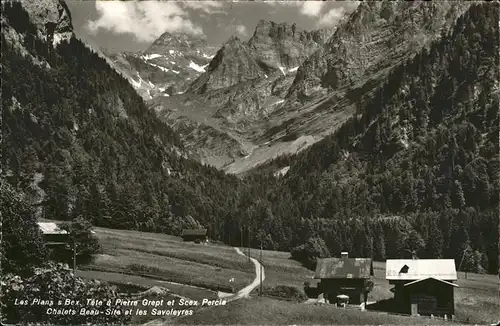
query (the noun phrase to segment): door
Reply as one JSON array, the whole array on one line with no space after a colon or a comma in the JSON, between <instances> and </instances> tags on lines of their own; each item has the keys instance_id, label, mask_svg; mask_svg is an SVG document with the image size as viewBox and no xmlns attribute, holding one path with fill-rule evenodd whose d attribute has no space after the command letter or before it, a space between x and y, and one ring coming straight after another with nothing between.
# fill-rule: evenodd
<instances>
[{"instance_id":1,"label":"door","mask_svg":"<svg viewBox=\"0 0 500 326\"><path fill-rule=\"evenodd\" d=\"M411 306L411 315L413 316L418 315L418 304L416 303L412 303Z\"/></svg>"}]
</instances>

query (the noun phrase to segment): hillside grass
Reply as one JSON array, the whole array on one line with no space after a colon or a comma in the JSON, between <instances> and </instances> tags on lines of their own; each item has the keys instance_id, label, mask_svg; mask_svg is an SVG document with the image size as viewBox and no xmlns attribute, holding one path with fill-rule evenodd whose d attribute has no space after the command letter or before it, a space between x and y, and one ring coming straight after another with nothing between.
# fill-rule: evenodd
<instances>
[{"instance_id":1,"label":"hillside grass","mask_svg":"<svg viewBox=\"0 0 500 326\"><path fill-rule=\"evenodd\" d=\"M206 289L183 285L160 280L133 275L87 270L77 270L77 276L78 276L90 279L97 279L114 284L120 287L130 288L134 288L142 290L146 290L153 287L160 287L170 292L180 296L195 300L201 300L205 298L210 299L217 299L217 293Z\"/></svg>"},{"instance_id":2,"label":"hillside grass","mask_svg":"<svg viewBox=\"0 0 500 326\"><path fill-rule=\"evenodd\" d=\"M254 265L245 257L240 255L231 247L214 244L198 244L187 242L183 242L181 238L173 236L133 231L95 228L96 235L102 246L103 254L97 256L93 263L86 265L85 269L107 272L111 272L136 275L167 281L192 285L219 291L229 292L239 290L253 281L254 277ZM230 278L234 278L233 290L231 287Z\"/></svg>"},{"instance_id":3,"label":"hillside grass","mask_svg":"<svg viewBox=\"0 0 500 326\"><path fill-rule=\"evenodd\" d=\"M303 325L307 324L326 325L385 325L390 324L394 325L437 324L451 324L441 320L433 320L422 317L409 317L392 315L376 312L336 308L331 305L324 305L318 306L287 302L268 298L260 297L261 298L243 299L228 303L227 305L210 308L202 308L198 310L191 316L185 316L168 320L168 324L183 325L219 324L226 325L291 325L298 324Z\"/></svg>"}]
</instances>

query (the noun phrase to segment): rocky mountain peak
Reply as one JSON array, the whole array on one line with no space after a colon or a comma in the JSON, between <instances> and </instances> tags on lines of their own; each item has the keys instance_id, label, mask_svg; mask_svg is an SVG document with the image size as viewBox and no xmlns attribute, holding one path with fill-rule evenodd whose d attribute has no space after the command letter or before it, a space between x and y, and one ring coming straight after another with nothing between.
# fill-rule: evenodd
<instances>
[{"instance_id":1,"label":"rocky mountain peak","mask_svg":"<svg viewBox=\"0 0 500 326\"><path fill-rule=\"evenodd\" d=\"M67 40L73 36L73 28L69 9L63 0L39 0L35 1L29 0L17 0L28 14L32 23L37 26L39 36L51 43L56 44L64 39Z\"/></svg>"},{"instance_id":2,"label":"rocky mountain peak","mask_svg":"<svg viewBox=\"0 0 500 326\"><path fill-rule=\"evenodd\" d=\"M462 13L469 7L471 3L454 1L438 2L404 2L370 1L361 3L355 11L342 23L338 27L334 34L324 45L320 50L306 60L297 75L289 92L289 96L299 99L306 100L315 94L321 94L327 91L344 87L350 87L362 81L363 77L378 71L378 77L383 78L393 65L407 59L434 40L439 38L443 29L447 30Z\"/></svg>"},{"instance_id":3,"label":"rocky mountain peak","mask_svg":"<svg viewBox=\"0 0 500 326\"><path fill-rule=\"evenodd\" d=\"M152 44L144 53L164 53L170 50L183 51L194 51L206 48L208 46L207 44L206 37L203 35L196 36L185 34L177 33L173 34L169 32L165 32L156 40Z\"/></svg>"},{"instance_id":4,"label":"rocky mountain peak","mask_svg":"<svg viewBox=\"0 0 500 326\"><path fill-rule=\"evenodd\" d=\"M217 53L209 65L206 72L199 77L191 86L188 91L200 93L204 93L209 90L213 90L232 86L242 82L265 76L263 72L253 57L252 53L246 44L237 36L231 36Z\"/></svg>"},{"instance_id":5,"label":"rocky mountain peak","mask_svg":"<svg viewBox=\"0 0 500 326\"><path fill-rule=\"evenodd\" d=\"M272 21L260 20L256 26L254 33L248 43L248 45L259 65L266 71L273 70L281 70L285 68L289 69L300 65L304 60L316 50L323 45L326 40L333 32L332 30L311 31L310 32L297 28L296 24L278 23Z\"/></svg>"}]
</instances>

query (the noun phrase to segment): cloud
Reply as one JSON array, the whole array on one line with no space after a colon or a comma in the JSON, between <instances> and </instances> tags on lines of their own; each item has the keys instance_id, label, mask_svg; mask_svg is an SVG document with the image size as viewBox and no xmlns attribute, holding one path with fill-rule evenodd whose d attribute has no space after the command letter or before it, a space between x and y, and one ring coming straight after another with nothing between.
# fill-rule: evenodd
<instances>
[{"instance_id":1,"label":"cloud","mask_svg":"<svg viewBox=\"0 0 500 326\"><path fill-rule=\"evenodd\" d=\"M310 16L318 16L325 3L322 1L303 1L301 5L300 12L305 15Z\"/></svg>"},{"instance_id":2,"label":"cloud","mask_svg":"<svg viewBox=\"0 0 500 326\"><path fill-rule=\"evenodd\" d=\"M335 26L344 15L346 10L342 7L338 7L340 8L336 8L332 9L322 16L318 23L319 26L324 27L330 27Z\"/></svg>"},{"instance_id":3,"label":"cloud","mask_svg":"<svg viewBox=\"0 0 500 326\"><path fill-rule=\"evenodd\" d=\"M176 3L182 4L183 7L192 9L202 11L209 14L214 13L226 13L225 11L220 9L224 6L224 3L223 3L219 1L179 1Z\"/></svg>"},{"instance_id":4,"label":"cloud","mask_svg":"<svg viewBox=\"0 0 500 326\"><path fill-rule=\"evenodd\" d=\"M113 32L119 34L132 34L138 41L147 42L152 42L165 32L181 32L198 35L202 33L202 29L191 22L188 18L187 12L175 2L143 1L96 1L95 5L99 18L93 21L88 21L87 28L91 33L95 34L101 29Z\"/></svg>"},{"instance_id":5,"label":"cloud","mask_svg":"<svg viewBox=\"0 0 500 326\"><path fill-rule=\"evenodd\" d=\"M271 6L275 7L279 6L290 7L294 7L298 8L299 12L304 15L314 17L318 16L325 4L325 1L318 1L314 0L314 1L309 0L305 1L304 0L300 1L277 0L275 1L265 1L265 3Z\"/></svg>"},{"instance_id":6,"label":"cloud","mask_svg":"<svg viewBox=\"0 0 500 326\"><path fill-rule=\"evenodd\" d=\"M243 25L239 25L237 26L236 27L236 31L243 36L248 36L247 28Z\"/></svg>"}]
</instances>

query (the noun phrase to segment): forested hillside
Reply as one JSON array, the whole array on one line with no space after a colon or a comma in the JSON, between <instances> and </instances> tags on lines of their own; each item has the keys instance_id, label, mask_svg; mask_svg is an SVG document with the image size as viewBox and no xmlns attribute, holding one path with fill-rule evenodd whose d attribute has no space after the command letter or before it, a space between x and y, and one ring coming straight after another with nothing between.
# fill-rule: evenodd
<instances>
[{"instance_id":1,"label":"forested hillside","mask_svg":"<svg viewBox=\"0 0 500 326\"><path fill-rule=\"evenodd\" d=\"M200 223L206 226L231 211L232 199L237 197L239 180L187 158L177 135L148 109L129 83L109 66L107 62L74 37L68 42L61 42L54 48L51 42L37 36L37 29L19 2L3 2L2 55L2 86L4 174L10 183L30 196L32 202L40 205L46 218L68 220L77 215L85 216L96 225L178 234L183 227ZM12 33L19 35L19 42L12 42Z\"/></svg>"},{"instance_id":2,"label":"forested hillside","mask_svg":"<svg viewBox=\"0 0 500 326\"><path fill-rule=\"evenodd\" d=\"M421 257L454 257L458 268L465 251L463 267L478 271L496 272L498 267L499 131L499 71L498 4L475 5L457 21L453 32L395 70L369 103L365 106L336 133L315 145L301 155L279 158L249 178L270 187L265 201L257 203L247 211L255 226L265 226L269 236L267 246L283 249L300 244L315 236L322 237L331 253L349 250L355 256L373 256L377 259L411 256L413 250ZM291 166L287 174L276 182L270 173L285 166Z\"/></svg>"},{"instance_id":3,"label":"forested hillside","mask_svg":"<svg viewBox=\"0 0 500 326\"><path fill-rule=\"evenodd\" d=\"M26 193L31 204L40 205L44 217L62 220L82 216L99 226L178 234L183 227L201 225L208 227L211 237L236 245L242 242L271 249L289 250L305 243L311 245L298 248L336 255L343 249L353 256L372 256L378 260L406 257L415 252L421 257L453 257L468 270L496 272L498 265L498 200L499 196L498 125L499 5L495 4L474 5L457 23L453 31L391 73L386 83L360 106L356 115L335 133L299 155L281 158L259 169L242 180L187 158L177 135L148 109L129 83L109 66L107 62L74 37L54 48L51 41L36 36L36 28L20 4L5 2L2 6L2 68L3 173L16 192ZM275 178L275 169L290 166L285 177ZM12 32L19 36L19 42L12 42Z\"/></svg>"}]
</instances>

